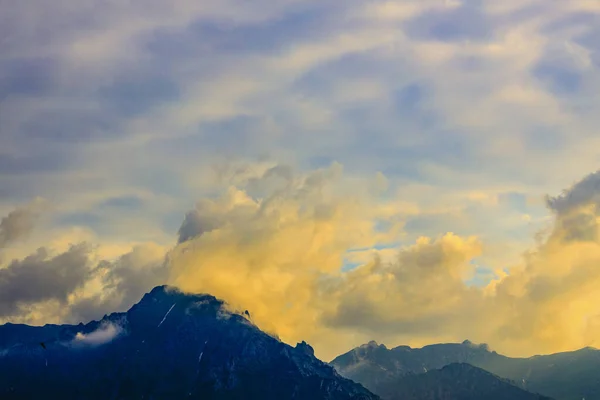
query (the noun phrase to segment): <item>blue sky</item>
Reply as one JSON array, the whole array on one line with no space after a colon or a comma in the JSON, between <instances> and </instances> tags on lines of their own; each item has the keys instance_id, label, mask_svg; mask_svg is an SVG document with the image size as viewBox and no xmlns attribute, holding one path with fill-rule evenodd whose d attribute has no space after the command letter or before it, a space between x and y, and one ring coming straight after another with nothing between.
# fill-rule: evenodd
<instances>
[{"instance_id":1,"label":"blue sky","mask_svg":"<svg viewBox=\"0 0 600 400\"><path fill-rule=\"evenodd\" d=\"M366 264L376 252L392 263L399 248L387 248L388 243L414 244L421 235L436 239L449 232L464 237L476 236L483 243L477 275L463 278L482 287L498 277L493 272L521 263L523 252L535 245L537 232L548 230L554 216L544 203L544 195L555 196L598 168L600 85L600 3L590 0L479 0L315 1L311 0L207 1L27 1L4 6L0 22L0 216L40 198L45 200L45 211L27 240L12 242L3 249L2 262L25 257L41 246L64 252L72 242L87 241L95 246L94 260L116 260L137 245L152 246L160 254L175 246L182 221L198 200L218 198L235 186L257 200L276 193L279 183L260 181L271 166L286 166L296 178L339 165L344 172L332 192L357 197L374 212L365 219L388 230L385 237L373 236L364 252L338 253L339 268ZM348 243L347 250L364 246L363 239Z\"/></svg>"}]
</instances>

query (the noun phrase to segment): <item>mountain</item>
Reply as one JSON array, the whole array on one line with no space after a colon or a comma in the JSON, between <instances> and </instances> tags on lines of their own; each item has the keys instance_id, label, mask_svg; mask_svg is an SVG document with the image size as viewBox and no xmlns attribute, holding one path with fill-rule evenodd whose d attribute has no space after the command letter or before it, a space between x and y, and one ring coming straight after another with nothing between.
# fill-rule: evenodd
<instances>
[{"instance_id":1,"label":"mountain","mask_svg":"<svg viewBox=\"0 0 600 400\"><path fill-rule=\"evenodd\" d=\"M338 375L332 367L315 358L312 348L304 342L292 347L261 331L251 323L247 311L243 316L229 311L223 302L209 295L188 295L162 285L154 289L126 313L115 313L88 324L38 327L8 324L0 326L0 399L52 398L71 399L282 399L345 399L368 400L378 398L360 385Z\"/></svg>"},{"instance_id":2,"label":"mountain","mask_svg":"<svg viewBox=\"0 0 600 400\"><path fill-rule=\"evenodd\" d=\"M479 368L464 363L448 365L442 368L415 375L411 374L390 382L386 386L381 388L380 394L383 399L392 400L479 400L483 399L490 400L550 400L549 398L528 392L515 386L510 382Z\"/></svg>"},{"instance_id":3,"label":"mountain","mask_svg":"<svg viewBox=\"0 0 600 400\"><path fill-rule=\"evenodd\" d=\"M461 343L437 344L415 349L405 346L389 349L385 346L370 342L336 358L331 363L341 375L360 383L375 393L379 393L389 383L407 375L423 373L433 369L440 369L447 365L455 363L467 363L514 382L520 387L531 392L540 393L558 400L600 400L600 376L597 372L600 368L600 351L588 347L577 351L527 358L510 358L489 350L486 345L476 345L468 341Z\"/></svg>"}]
</instances>

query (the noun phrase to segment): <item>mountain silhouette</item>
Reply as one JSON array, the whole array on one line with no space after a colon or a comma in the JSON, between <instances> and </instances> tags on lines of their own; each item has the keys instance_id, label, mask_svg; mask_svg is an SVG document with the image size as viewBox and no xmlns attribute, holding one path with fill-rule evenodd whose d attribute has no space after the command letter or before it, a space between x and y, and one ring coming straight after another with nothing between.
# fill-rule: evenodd
<instances>
[{"instance_id":1,"label":"mountain silhouette","mask_svg":"<svg viewBox=\"0 0 600 400\"><path fill-rule=\"evenodd\" d=\"M389 349L384 345L373 342L363 345L337 357L331 363L341 375L360 383L375 393L381 393L389 384L405 376L419 374L432 370L441 369L449 364L460 363L467 363L513 382L520 387L530 392L537 393L559 400L600 400L600 351L590 348L550 355L527 358L510 358L490 350L486 344L476 345L467 340L462 343L436 344L419 348L404 346Z\"/></svg>"},{"instance_id":2,"label":"mountain silhouette","mask_svg":"<svg viewBox=\"0 0 600 400\"><path fill-rule=\"evenodd\" d=\"M316 359L312 348L304 342L292 347L259 330L248 318L228 310L223 302L210 295L189 295L165 286L155 288L126 313L115 313L88 324L36 327L8 324L0 326L0 399L7 399L186 399L346 399L367 400L379 398L360 385L338 375L332 367Z\"/></svg>"}]
</instances>

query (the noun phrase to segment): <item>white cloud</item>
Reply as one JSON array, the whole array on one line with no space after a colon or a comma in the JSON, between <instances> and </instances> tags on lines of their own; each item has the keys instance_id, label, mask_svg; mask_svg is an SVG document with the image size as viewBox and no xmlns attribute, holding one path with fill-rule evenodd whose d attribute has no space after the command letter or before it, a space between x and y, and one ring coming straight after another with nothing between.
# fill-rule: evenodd
<instances>
[{"instance_id":1,"label":"white cloud","mask_svg":"<svg viewBox=\"0 0 600 400\"><path fill-rule=\"evenodd\" d=\"M93 346L97 346L105 344L110 342L117 338L121 334L123 333L123 328L116 324L108 322L100 325L96 330L86 334L78 332L73 340L73 344L79 344Z\"/></svg>"}]
</instances>

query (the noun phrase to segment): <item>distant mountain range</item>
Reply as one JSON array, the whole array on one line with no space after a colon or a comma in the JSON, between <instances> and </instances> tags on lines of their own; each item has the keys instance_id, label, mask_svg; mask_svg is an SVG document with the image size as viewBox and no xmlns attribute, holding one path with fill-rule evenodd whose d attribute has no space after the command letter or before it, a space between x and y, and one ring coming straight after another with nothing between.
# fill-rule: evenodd
<instances>
[{"instance_id":1,"label":"distant mountain range","mask_svg":"<svg viewBox=\"0 0 600 400\"><path fill-rule=\"evenodd\" d=\"M429 374L431 370L444 370L446 366L457 363L466 363L511 381L523 389L559 400L600 400L600 351L588 347L578 351L526 358L510 358L489 350L486 345L475 345L468 341L461 343L431 345L416 349L404 346L389 349L374 342L370 342L336 358L331 363L341 375L360 383L370 390L384 398L395 399L389 395L395 386L397 393L402 393L407 382L413 382L415 386L420 382L427 381L431 386L433 377L444 378L440 371Z\"/></svg>"},{"instance_id":2,"label":"distant mountain range","mask_svg":"<svg viewBox=\"0 0 600 400\"><path fill-rule=\"evenodd\" d=\"M292 347L261 331L244 316L228 311L222 302L209 295L187 295L163 286L154 289L126 313L116 313L89 324L35 327L7 324L0 327L0 399L103 399L274 399L339 400L343 399L374 400L379 398L360 385L338 375L331 366L315 358L312 348L304 342Z\"/></svg>"},{"instance_id":3,"label":"distant mountain range","mask_svg":"<svg viewBox=\"0 0 600 400\"><path fill-rule=\"evenodd\" d=\"M550 398L528 392L514 385L510 382L494 375L482 369L463 363L448 364L441 369L437 369L416 375L410 374L395 380L389 381L387 385L381 388L379 393L383 399L396 400L521 400L549 400Z\"/></svg>"}]
</instances>

